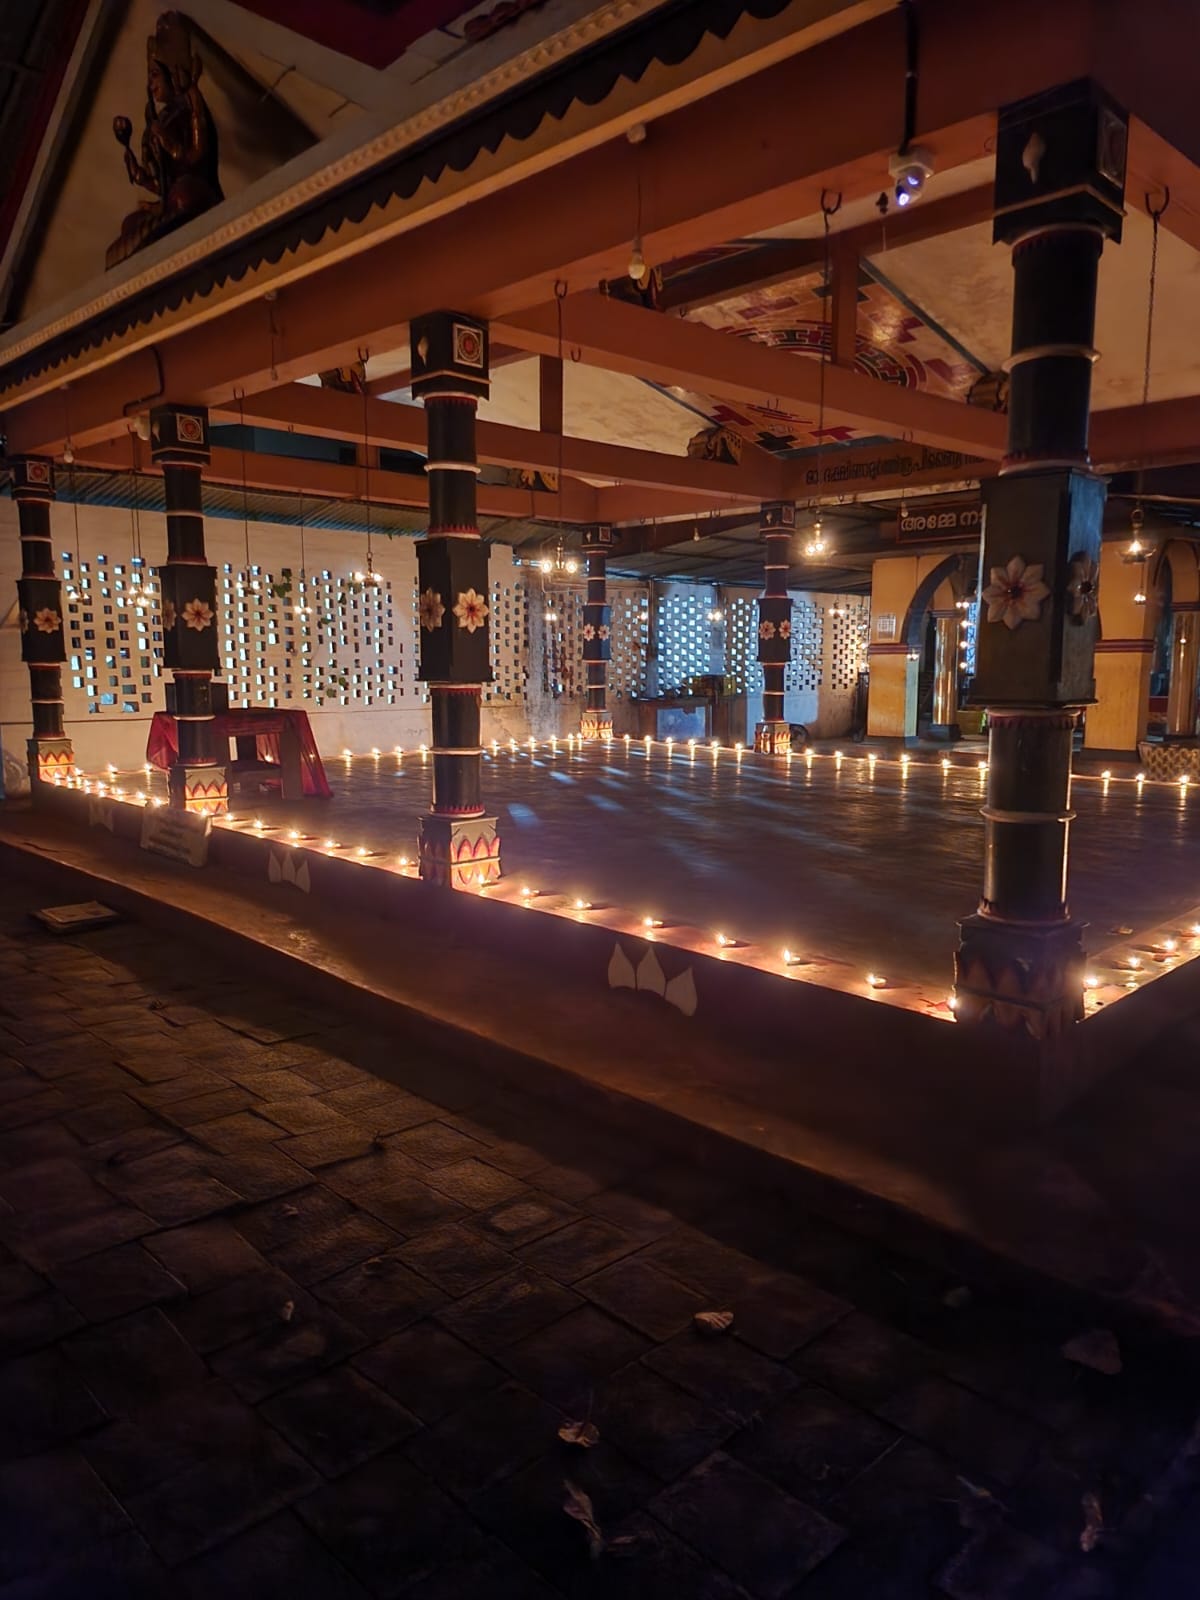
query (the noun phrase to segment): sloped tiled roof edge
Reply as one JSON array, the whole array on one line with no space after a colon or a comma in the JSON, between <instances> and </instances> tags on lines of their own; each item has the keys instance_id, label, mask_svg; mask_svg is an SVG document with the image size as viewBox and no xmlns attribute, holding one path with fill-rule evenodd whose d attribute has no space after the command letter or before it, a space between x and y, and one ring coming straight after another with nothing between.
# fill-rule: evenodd
<instances>
[{"instance_id":1,"label":"sloped tiled roof edge","mask_svg":"<svg viewBox=\"0 0 1200 1600\"><path fill-rule=\"evenodd\" d=\"M10 387L37 376L198 299L227 284L240 282L256 266L277 263L302 245L313 246L347 222L361 223L372 210L412 196L424 181L435 182L448 170L464 174L482 153L494 154L505 140L528 141L549 118L560 121L574 105L599 106L622 81L637 83L654 63L673 68L685 62L708 35L724 40L743 17L767 21L785 10L792 0L668 0L667 4L539 72L489 101L482 112L470 110L409 141L398 155L260 227L228 247L130 295L67 330L45 338L0 367L0 387Z\"/></svg>"}]
</instances>

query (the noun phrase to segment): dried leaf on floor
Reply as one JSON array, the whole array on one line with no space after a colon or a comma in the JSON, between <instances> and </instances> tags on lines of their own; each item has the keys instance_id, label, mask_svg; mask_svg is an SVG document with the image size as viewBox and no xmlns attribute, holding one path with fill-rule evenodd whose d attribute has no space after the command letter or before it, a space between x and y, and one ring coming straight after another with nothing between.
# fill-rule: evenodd
<instances>
[{"instance_id":1,"label":"dried leaf on floor","mask_svg":"<svg viewBox=\"0 0 1200 1600\"><path fill-rule=\"evenodd\" d=\"M292 1219L299 1216L299 1208L291 1203L281 1208L281 1217Z\"/></svg>"},{"instance_id":2,"label":"dried leaf on floor","mask_svg":"<svg viewBox=\"0 0 1200 1600\"><path fill-rule=\"evenodd\" d=\"M599 1442L599 1430L592 1422L585 1420L568 1420L562 1424L558 1430L558 1438L566 1443L589 1449Z\"/></svg>"},{"instance_id":3,"label":"dried leaf on floor","mask_svg":"<svg viewBox=\"0 0 1200 1600\"><path fill-rule=\"evenodd\" d=\"M295 1302L289 1299L283 1303L279 1311L280 1320L286 1323L290 1323L293 1318L295 1311Z\"/></svg>"},{"instance_id":4,"label":"dried leaf on floor","mask_svg":"<svg viewBox=\"0 0 1200 1600\"><path fill-rule=\"evenodd\" d=\"M700 1311L694 1314L693 1321L695 1327L702 1334L709 1336L719 1335L729 1331L733 1324L734 1314L731 1310Z\"/></svg>"},{"instance_id":5,"label":"dried leaf on floor","mask_svg":"<svg viewBox=\"0 0 1200 1600\"><path fill-rule=\"evenodd\" d=\"M368 1259L362 1264L362 1272L368 1276L377 1276L382 1274L385 1269L386 1264L381 1257L376 1256Z\"/></svg>"},{"instance_id":6,"label":"dried leaf on floor","mask_svg":"<svg viewBox=\"0 0 1200 1600\"><path fill-rule=\"evenodd\" d=\"M1095 1493L1089 1491L1082 1496L1082 1506L1084 1517L1084 1524L1079 1541L1081 1550L1085 1553L1093 1552L1104 1537L1104 1522L1101 1504Z\"/></svg>"},{"instance_id":7,"label":"dried leaf on floor","mask_svg":"<svg viewBox=\"0 0 1200 1600\"><path fill-rule=\"evenodd\" d=\"M1075 1336L1061 1346L1061 1354L1070 1361L1109 1376L1115 1376L1123 1370L1119 1345L1114 1334L1106 1329L1091 1329Z\"/></svg>"},{"instance_id":8,"label":"dried leaf on floor","mask_svg":"<svg viewBox=\"0 0 1200 1600\"><path fill-rule=\"evenodd\" d=\"M569 1480L564 1480L565 1498L563 1508L565 1513L581 1524L587 1537L590 1558L596 1560L604 1553L605 1539L596 1519L592 1499L581 1489Z\"/></svg>"}]
</instances>

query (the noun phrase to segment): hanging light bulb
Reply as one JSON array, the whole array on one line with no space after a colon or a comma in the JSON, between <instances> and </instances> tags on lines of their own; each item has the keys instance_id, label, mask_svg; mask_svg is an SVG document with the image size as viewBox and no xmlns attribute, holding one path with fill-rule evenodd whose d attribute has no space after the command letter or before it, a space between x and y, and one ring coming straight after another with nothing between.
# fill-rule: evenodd
<instances>
[{"instance_id":1,"label":"hanging light bulb","mask_svg":"<svg viewBox=\"0 0 1200 1600\"><path fill-rule=\"evenodd\" d=\"M641 236L639 232L633 239L628 266L628 275L632 282L640 288L644 285L649 275L649 270L643 252Z\"/></svg>"},{"instance_id":2,"label":"hanging light bulb","mask_svg":"<svg viewBox=\"0 0 1200 1600\"><path fill-rule=\"evenodd\" d=\"M1144 513L1140 505L1135 505L1130 517L1131 541L1127 547L1125 553L1126 558L1135 560L1144 557L1146 550L1141 538L1144 521Z\"/></svg>"},{"instance_id":3,"label":"hanging light bulb","mask_svg":"<svg viewBox=\"0 0 1200 1600\"><path fill-rule=\"evenodd\" d=\"M820 557L827 553L828 545L823 532L822 518L818 509L813 523L809 540L805 546L805 555L810 558Z\"/></svg>"}]
</instances>

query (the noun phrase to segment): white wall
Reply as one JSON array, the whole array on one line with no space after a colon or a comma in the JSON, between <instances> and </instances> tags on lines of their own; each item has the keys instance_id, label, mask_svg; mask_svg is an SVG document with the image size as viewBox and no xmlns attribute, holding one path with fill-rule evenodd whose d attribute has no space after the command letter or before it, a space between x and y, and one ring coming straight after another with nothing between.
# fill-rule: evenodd
<instances>
[{"instance_id":1,"label":"white wall","mask_svg":"<svg viewBox=\"0 0 1200 1600\"><path fill-rule=\"evenodd\" d=\"M385 583L377 590L353 584L351 575L367 566L364 534L306 530L305 561L316 617L298 619L289 600L267 593L286 568L300 572L300 533L296 527L250 523L250 560L260 571L261 591L237 590L238 577L245 574L245 541L242 523L211 517L205 522L208 557L217 568L224 658L232 658L232 703L296 705L308 711L319 749L325 757L350 749L412 747L430 739L429 704L416 676L416 545L410 537L377 538L373 566ZM64 597L69 661L64 669L65 724L81 767L96 771L109 762L126 769L142 764L151 715L164 706L164 681L153 644L156 607L139 610L121 599L130 572L131 520L127 509L79 507L79 554L93 588L88 608ZM16 506L8 498L0 502L0 727L6 793L17 793L28 784L26 741L30 732L28 673L21 660L15 586L20 562ZM483 739L529 736L524 700L524 588L507 547L491 547L493 660L497 681L484 692ZM75 570L73 507L59 502L51 509L57 570ZM143 555L152 567L165 557L165 518L146 512L141 517ZM320 615L345 617L345 629L319 628ZM91 668L95 674L93 695L75 683ZM117 704L99 705L99 693L114 694ZM131 696L138 702L134 711L121 709ZM102 572L109 597L99 593ZM90 647L97 659L82 659Z\"/></svg>"}]
</instances>

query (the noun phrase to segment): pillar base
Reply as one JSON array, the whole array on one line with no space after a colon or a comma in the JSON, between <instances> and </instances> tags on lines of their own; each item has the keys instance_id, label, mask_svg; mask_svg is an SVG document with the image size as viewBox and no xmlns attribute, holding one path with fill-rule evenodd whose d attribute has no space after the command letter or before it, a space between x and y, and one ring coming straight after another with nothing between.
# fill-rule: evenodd
<instances>
[{"instance_id":1,"label":"pillar base","mask_svg":"<svg viewBox=\"0 0 1200 1600\"><path fill-rule=\"evenodd\" d=\"M422 880L449 887L470 889L498 881L501 876L500 843L496 830L496 818L484 816L461 818L429 813L420 818L419 869Z\"/></svg>"},{"instance_id":2,"label":"pillar base","mask_svg":"<svg viewBox=\"0 0 1200 1600\"><path fill-rule=\"evenodd\" d=\"M611 712L586 709L581 714L580 733L583 739L592 739L611 740L613 733L613 721Z\"/></svg>"},{"instance_id":3,"label":"pillar base","mask_svg":"<svg viewBox=\"0 0 1200 1600\"><path fill-rule=\"evenodd\" d=\"M75 767L72 744L69 738L61 736L40 739L32 738L27 741L27 759L31 786L39 782L53 783L57 778L66 778L74 775Z\"/></svg>"},{"instance_id":4,"label":"pillar base","mask_svg":"<svg viewBox=\"0 0 1200 1600\"><path fill-rule=\"evenodd\" d=\"M168 774L169 805L173 808L201 815L218 816L227 815L229 809L227 772L224 766L177 763L170 768Z\"/></svg>"},{"instance_id":5,"label":"pillar base","mask_svg":"<svg viewBox=\"0 0 1200 1600\"><path fill-rule=\"evenodd\" d=\"M1043 927L1007 923L977 914L959 923L960 942L955 959L955 1016L960 1023L986 1023L1006 1031L1024 1033L1038 1041L1057 1037L1084 1017L1083 982L1086 959L1082 941L1084 923L1070 922Z\"/></svg>"},{"instance_id":6,"label":"pillar base","mask_svg":"<svg viewBox=\"0 0 1200 1600\"><path fill-rule=\"evenodd\" d=\"M792 750L792 737L790 724L783 722L761 722L756 725L754 747L756 752L772 755L785 755Z\"/></svg>"},{"instance_id":7,"label":"pillar base","mask_svg":"<svg viewBox=\"0 0 1200 1600\"><path fill-rule=\"evenodd\" d=\"M930 724L927 730L927 736L931 739L941 742L955 742L962 737L961 727L956 722L951 724Z\"/></svg>"}]
</instances>

